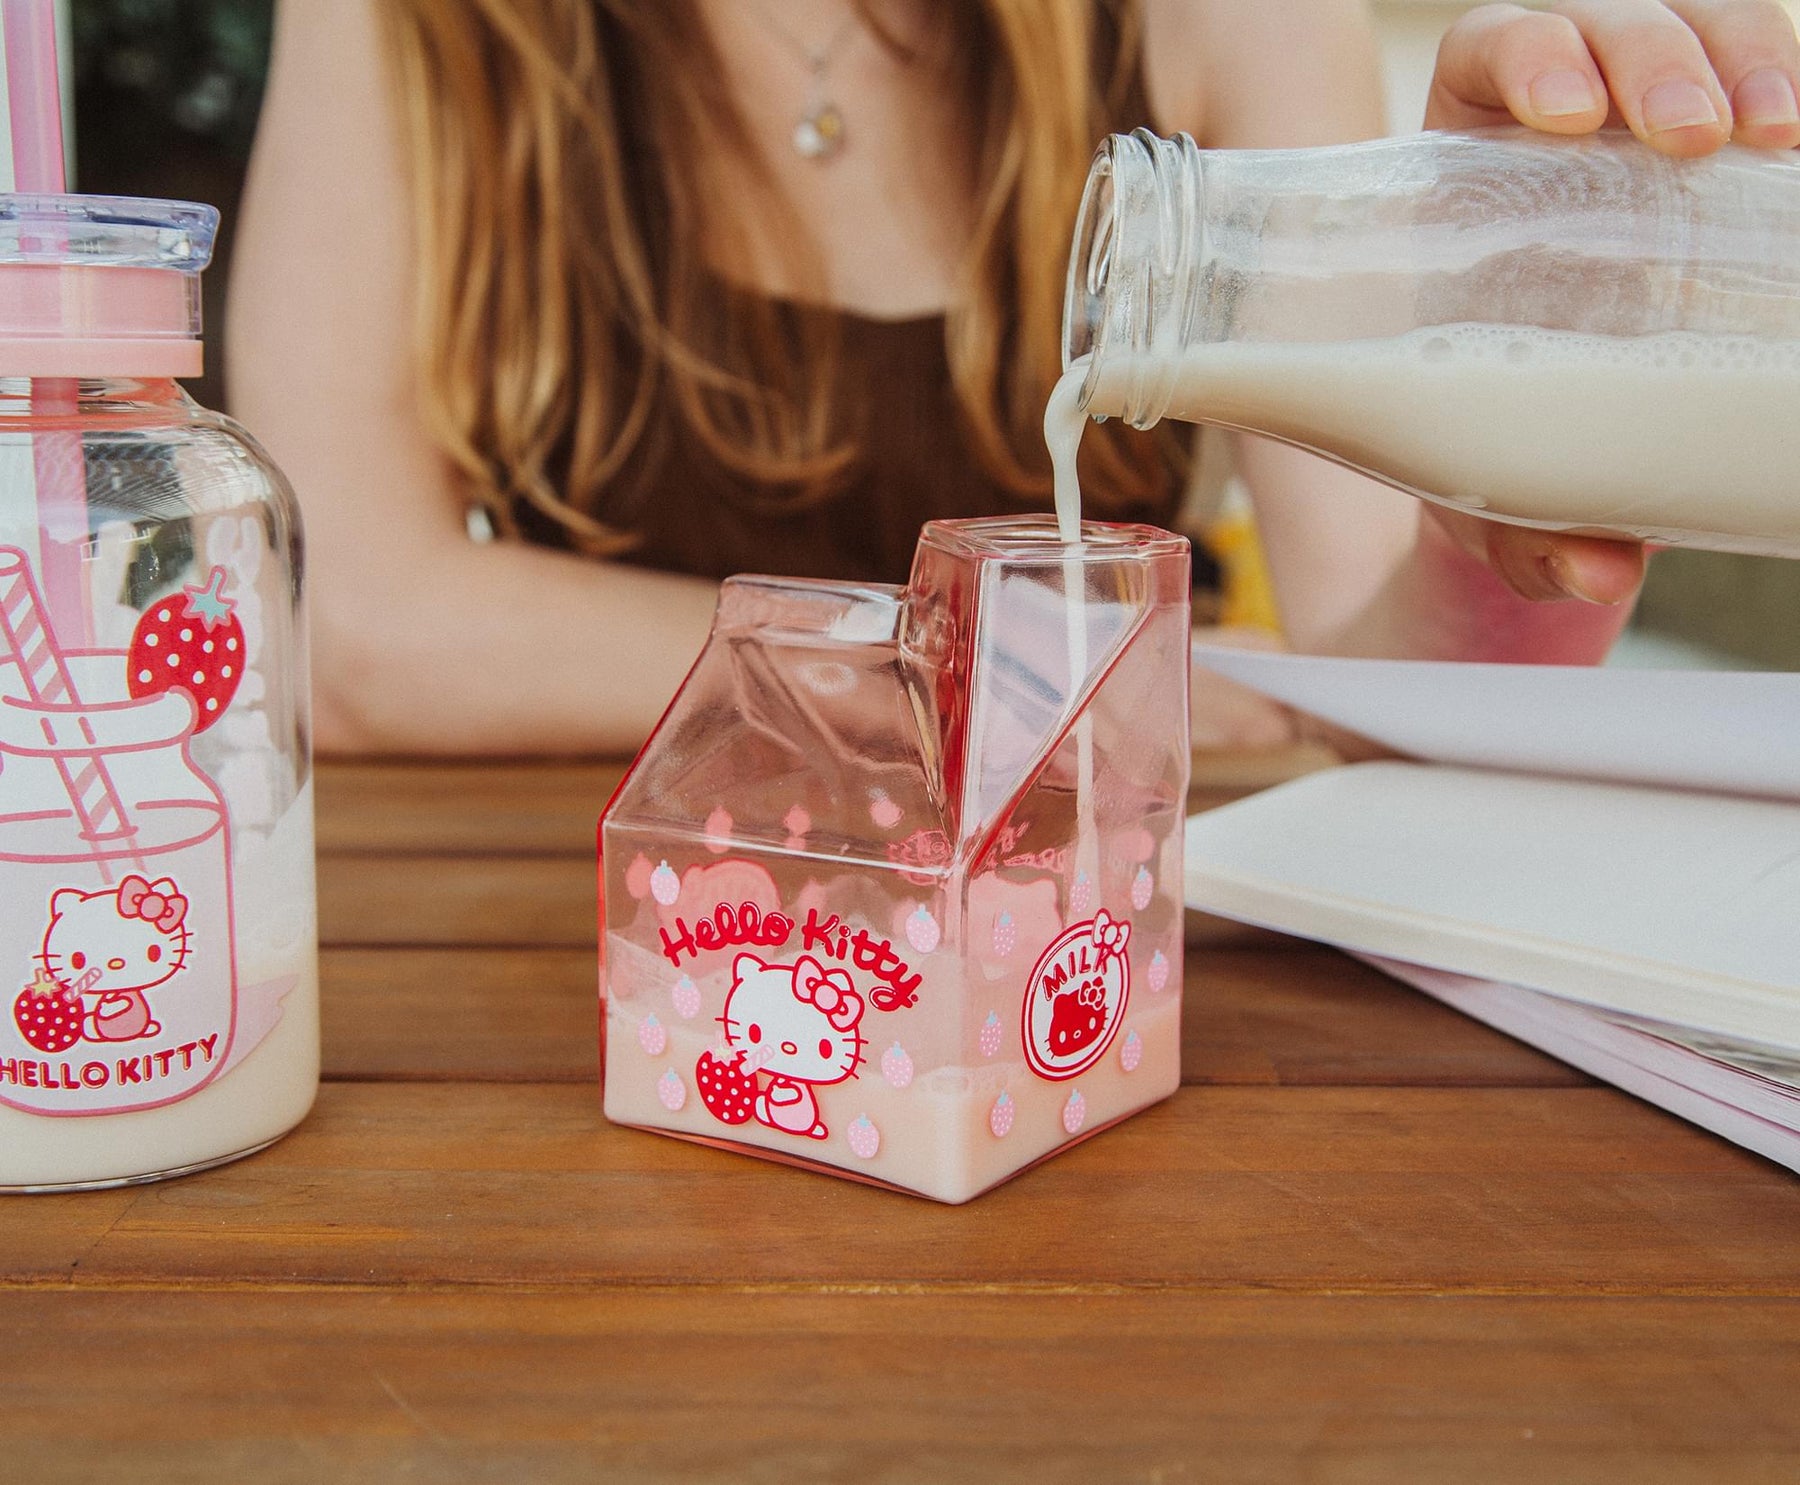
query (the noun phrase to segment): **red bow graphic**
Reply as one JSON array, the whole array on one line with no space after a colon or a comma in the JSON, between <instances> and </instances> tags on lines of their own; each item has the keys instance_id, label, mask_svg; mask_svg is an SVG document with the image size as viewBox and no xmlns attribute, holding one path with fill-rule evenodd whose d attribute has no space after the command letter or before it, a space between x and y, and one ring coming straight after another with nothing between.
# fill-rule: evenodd
<instances>
[{"instance_id":1,"label":"red bow graphic","mask_svg":"<svg viewBox=\"0 0 1800 1485\"><path fill-rule=\"evenodd\" d=\"M842 970L828 971L811 956L801 957L795 967L795 995L802 1001L814 1004L838 1031L848 1031L858 1023L863 1012L863 999L855 991L850 976Z\"/></svg>"},{"instance_id":2,"label":"red bow graphic","mask_svg":"<svg viewBox=\"0 0 1800 1485\"><path fill-rule=\"evenodd\" d=\"M171 933L181 926L189 905L188 900L178 892L175 882L167 877L153 884L136 875L125 877L118 890L117 899L120 916L138 918L152 923L164 933Z\"/></svg>"}]
</instances>

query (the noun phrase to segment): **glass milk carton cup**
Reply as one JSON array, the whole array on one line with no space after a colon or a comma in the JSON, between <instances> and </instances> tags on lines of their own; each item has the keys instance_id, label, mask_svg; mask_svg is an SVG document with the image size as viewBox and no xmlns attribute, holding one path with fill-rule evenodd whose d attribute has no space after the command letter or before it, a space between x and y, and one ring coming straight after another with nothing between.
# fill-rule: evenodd
<instances>
[{"instance_id":1,"label":"glass milk carton cup","mask_svg":"<svg viewBox=\"0 0 1800 1485\"><path fill-rule=\"evenodd\" d=\"M1082 407L1145 428L1169 416L1274 435L1441 504L1517 524L1751 552L1800 554L1800 252L1800 159L1733 147L1706 161L1672 161L1619 131L1575 140L1496 130L1432 134L1309 151L1211 151L1144 133L1108 139L1093 163L1072 252L1065 317L1065 361L1083 368Z\"/></svg>"},{"instance_id":2,"label":"glass milk carton cup","mask_svg":"<svg viewBox=\"0 0 1800 1485\"><path fill-rule=\"evenodd\" d=\"M934 522L924 529L908 588L745 577L725 583L708 647L600 822L604 1097L610 1119L958 1203L1175 1091L1179 1083L1182 819L1188 772L1189 549L1186 540L1147 528L1089 524L1067 545L1048 518Z\"/></svg>"},{"instance_id":3,"label":"glass milk carton cup","mask_svg":"<svg viewBox=\"0 0 1800 1485\"><path fill-rule=\"evenodd\" d=\"M199 273L209 258L218 215L209 207L107 198L0 196L0 1190L69 1189L153 1179L215 1164L264 1147L303 1119L318 1087L318 1021L311 792L297 510L282 476L235 423L195 406L172 379L200 372Z\"/></svg>"}]
</instances>

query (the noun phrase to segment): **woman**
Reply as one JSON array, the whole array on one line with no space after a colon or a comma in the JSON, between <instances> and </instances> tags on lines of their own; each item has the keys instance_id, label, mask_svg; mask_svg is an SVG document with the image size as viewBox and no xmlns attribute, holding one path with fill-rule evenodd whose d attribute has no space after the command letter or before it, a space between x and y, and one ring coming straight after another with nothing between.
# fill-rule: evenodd
<instances>
[{"instance_id":1,"label":"woman","mask_svg":"<svg viewBox=\"0 0 1800 1485\"><path fill-rule=\"evenodd\" d=\"M737 566L886 578L924 515L1042 505L1049 485L1035 416L1055 375L1059 289L1075 197L1096 135L1142 122L1219 148L1314 144L1376 135L1382 125L1374 47L1358 0L969 0L313 0L284 6L238 251L231 331L234 410L264 438L302 492L311 544L320 743L334 749L427 751L620 750L646 735L704 638L719 574ZM1637 546L1511 529L1440 511L1292 450L1246 438L1240 450L1290 644L1308 651L1592 663L1614 639L1643 572ZM1450 128L1506 121L1577 134L1616 120L1668 154L1702 155L1732 138L1773 148L1800 145L1795 31L1774 0L1564 0L1551 14L1492 4L1468 14L1444 40L1425 125ZM1168 513L1183 476L1179 437L1106 430L1087 440L1090 511Z\"/></svg>"}]
</instances>

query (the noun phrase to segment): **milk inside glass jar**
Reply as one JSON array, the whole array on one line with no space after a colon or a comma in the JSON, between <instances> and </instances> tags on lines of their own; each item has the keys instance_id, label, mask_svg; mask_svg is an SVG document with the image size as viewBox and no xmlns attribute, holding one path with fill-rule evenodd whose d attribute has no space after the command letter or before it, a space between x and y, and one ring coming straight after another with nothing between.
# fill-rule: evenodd
<instances>
[{"instance_id":1,"label":"milk inside glass jar","mask_svg":"<svg viewBox=\"0 0 1800 1485\"><path fill-rule=\"evenodd\" d=\"M199 274L209 258L218 215L208 206L111 198L0 195L0 1190L71 1189L154 1179L216 1164L267 1146L306 1116L318 1083L317 957L305 640L298 517L289 488L262 450L233 422L198 407L174 380L200 372Z\"/></svg>"}]
</instances>

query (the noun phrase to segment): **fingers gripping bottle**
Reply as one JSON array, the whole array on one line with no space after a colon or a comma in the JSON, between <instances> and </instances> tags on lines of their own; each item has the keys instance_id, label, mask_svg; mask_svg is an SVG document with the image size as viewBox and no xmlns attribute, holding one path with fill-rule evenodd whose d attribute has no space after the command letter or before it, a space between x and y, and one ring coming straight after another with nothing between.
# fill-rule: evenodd
<instances>
[{"instance_id":1,"label":"fingers gripping bottle","mask_svg":"<svg viewBox=\"0 0 1800 1485\"><path fill-rule=\"evenodd\" d=\"M1091 171L1072 250L1065 315L1064 361L1078 369L1081 409L1147 428L1166 416L1251 430L1307 448L1438 503L1517 524L1761 553L1800 554L1800 497L1792 473L1800 459L1800 310L1800 159L1732 146L1709 160L1672 161L1618 131L1575 140L1507 129L1421 135L1329 149L1216 152L1142 132L1103 143Z\"/></svg>"},{"instance_id":2,"label":"fingers gripping bottle","mask_svg":"<svg viewBox=\"0 0 1800 1485\"><path fill-rule=\"evenodd\" d=\"M67 1189L145 1180L222 1162L269 1144L304 1118L318 1085L318 1031L312 816L299 522L290 491L263 451L233 422L195 406L173 379L200 371L199 274L209 257L218 214L181 203L60 196L0 196L0 1190Z\"/></svg>"}]
</instances>

